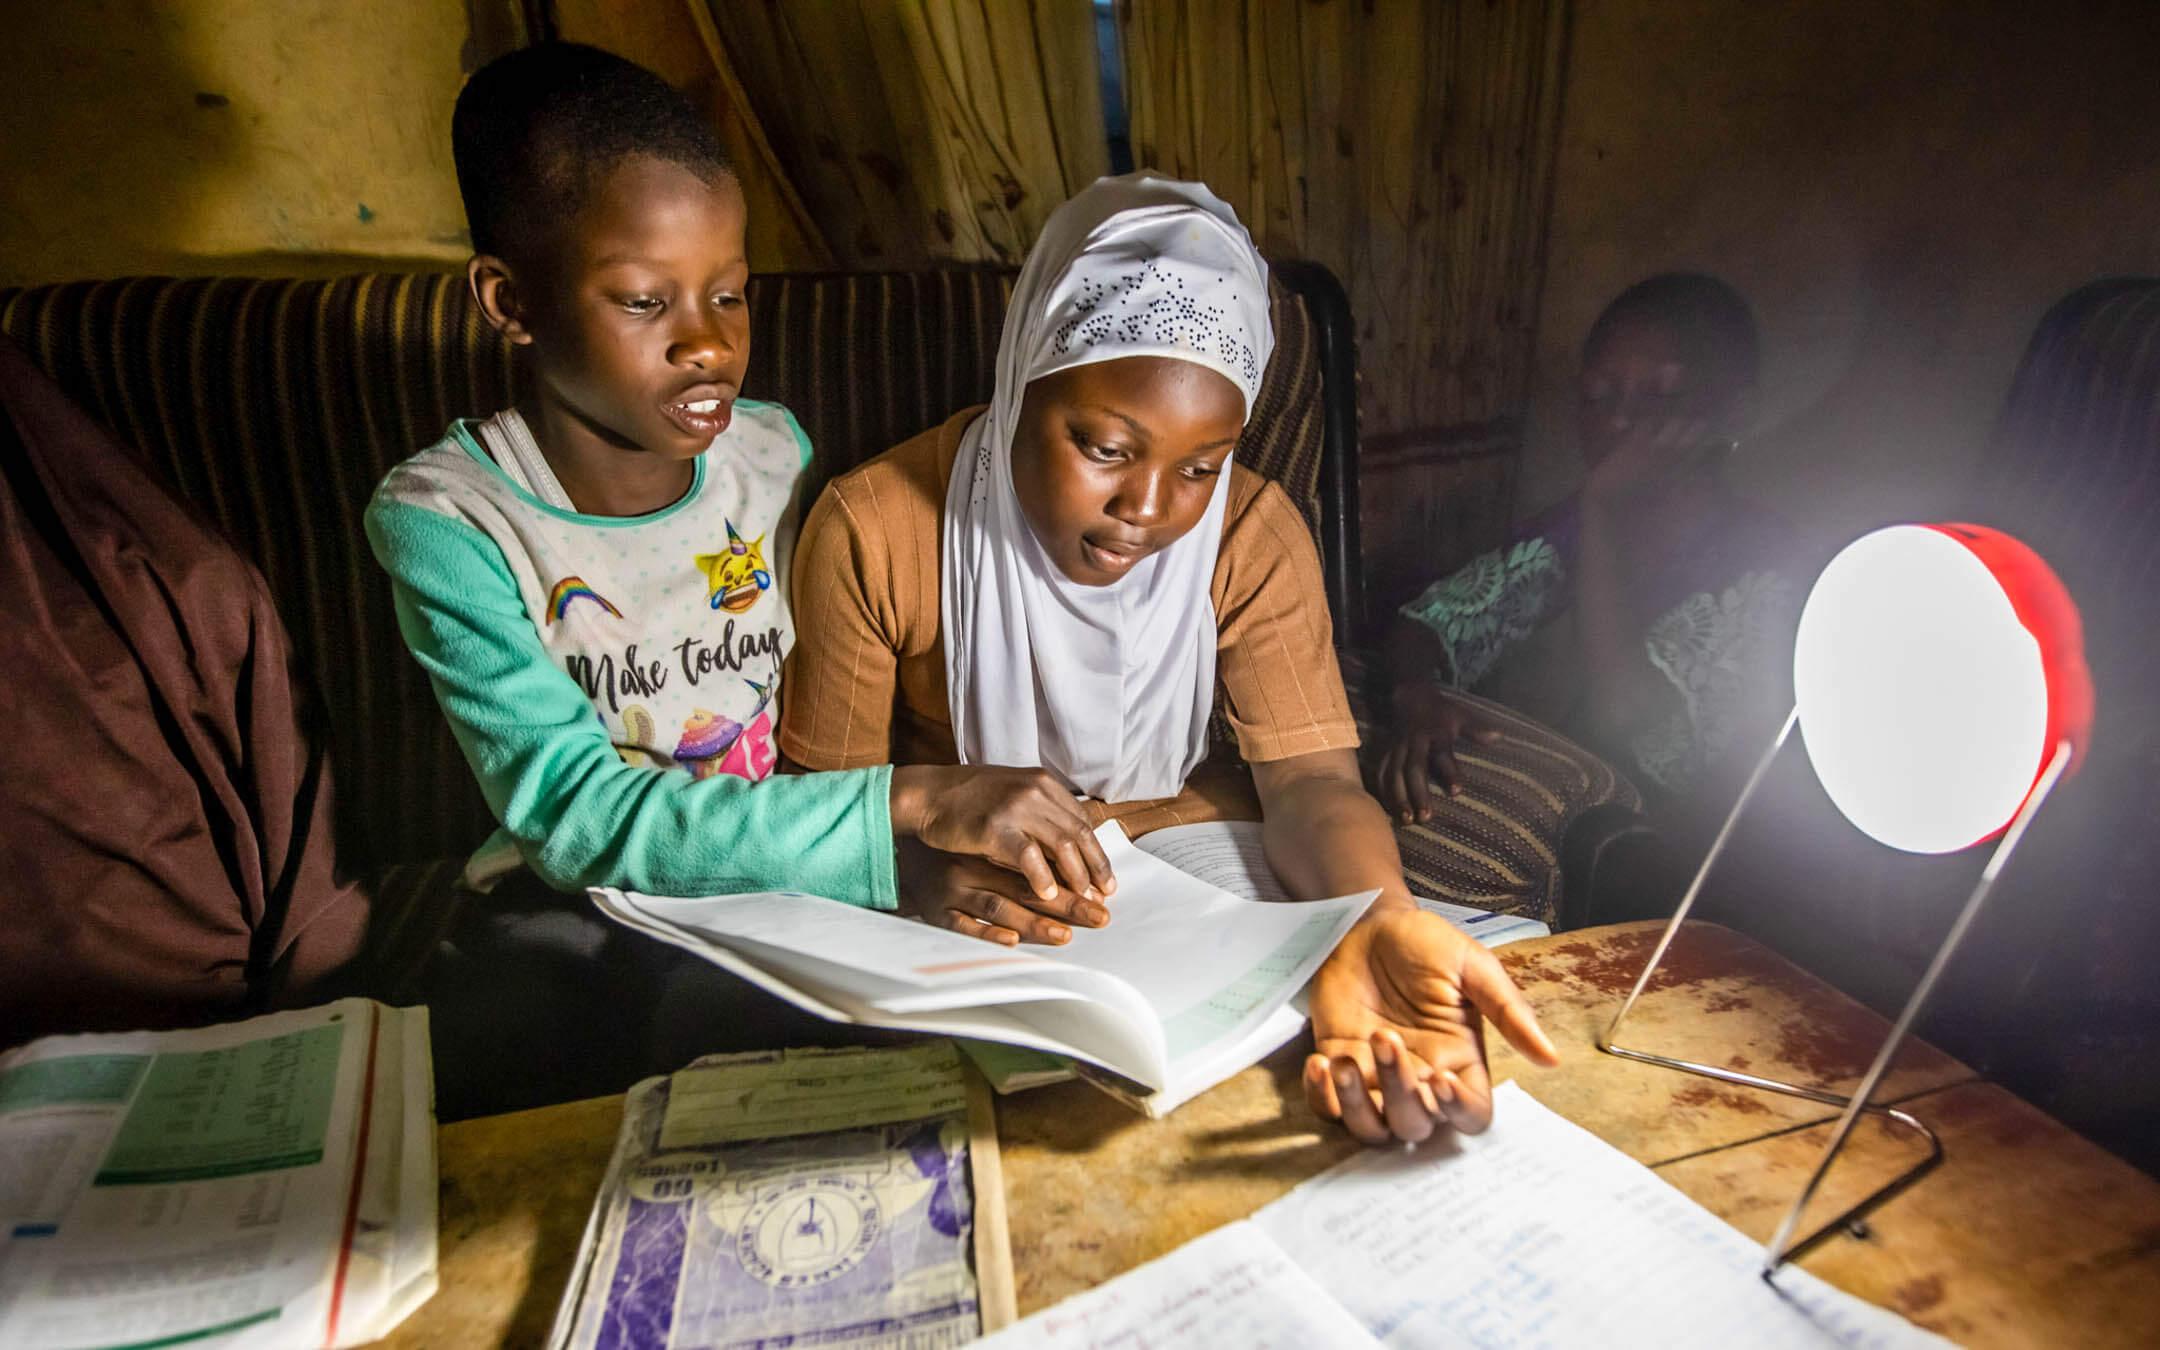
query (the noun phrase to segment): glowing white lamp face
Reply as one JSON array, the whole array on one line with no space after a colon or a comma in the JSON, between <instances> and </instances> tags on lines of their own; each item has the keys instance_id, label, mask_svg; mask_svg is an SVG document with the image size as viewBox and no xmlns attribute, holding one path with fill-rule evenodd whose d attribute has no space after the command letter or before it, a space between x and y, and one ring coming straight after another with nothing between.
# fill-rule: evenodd
<instances>
[{"instance_id":1,"label":"glowing white lamp face","mask_svg":"<svg viewBox=\"0 0 2160 1350\"><path fill-rule=\"evenodd\" d=\"M1809 758L1827 793L1852 824L1880 842L1911 852L1940 853L1968 847L2002 828L2023 803L2041 760L2049 706L2040 645L2018 619L2002 586L1974 553L1948 534L1921 526L1897 526L1866 535L1843 550L1821 574L1804 608L1796 638L1795 693Z\"/></svg>"}]
</instances>

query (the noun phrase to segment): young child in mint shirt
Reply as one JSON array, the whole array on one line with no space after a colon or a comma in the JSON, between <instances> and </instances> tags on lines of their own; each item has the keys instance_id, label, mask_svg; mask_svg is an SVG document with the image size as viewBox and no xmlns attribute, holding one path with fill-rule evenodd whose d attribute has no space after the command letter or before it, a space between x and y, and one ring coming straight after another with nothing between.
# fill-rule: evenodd
<instances>
[{"instance_id":1,"label":"young child in mint shirt","mask_svg":"<svg viewBox=\"0 0 2160 1350\"><path fill-rule=\"evenodd\" d=\"M387 475L365 514L370 544L391 578L400 626L503 829L467 872L481 886L525 865L554 892L604 884L676 896L793 888L876 909L901 908L893 871L896 838L986 859L1027 875L1038 909L1068 922L1099 922L1114 879L1078 805L1046 773L1001 768L875 769L774 776L784 658L794 633L786 586L812 447L785 408L739 397L750 351L744 197L709 128L689 103L650 72L594 48L551 42L508 55L473 75L452 120L454 157L476 252L466 270L480 312L520 351L531 393L512 410L461 423Z\"/></svg>"}]
</instances>

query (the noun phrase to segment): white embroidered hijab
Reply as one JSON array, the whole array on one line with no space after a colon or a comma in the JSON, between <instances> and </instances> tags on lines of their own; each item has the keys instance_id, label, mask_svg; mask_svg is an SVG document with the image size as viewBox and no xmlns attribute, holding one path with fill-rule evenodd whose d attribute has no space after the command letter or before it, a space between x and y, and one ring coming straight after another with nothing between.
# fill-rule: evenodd
<instances>
[{"instance_id":1,"label":"white embroidered hijab","mask_svg":"<svg viewBox=\"0 0 2160 1350\"><path fill-rule=\"evenodd\" d=\"M1241 391L1248 421L1272 347L1266 266L1230 207L1202 186L1143 174L1100 179L1054 212L1020 273L1001 335L994 402L964 433L945 505L941 546L941 616L952 723L961 763L1046 767L1077 791L1112 802L1173 796L1205 756L1216 669L1217 626L1210 589L1221 543L1229 483L1227 462L1199 525L1107 587L1084 586L1064 576L1037 541L1015 495L1011 458L1023 390L1035 379L1081 365L1133 356L1168 357L1200 364L1227 377Z\"/></svg>"}]
</instances>

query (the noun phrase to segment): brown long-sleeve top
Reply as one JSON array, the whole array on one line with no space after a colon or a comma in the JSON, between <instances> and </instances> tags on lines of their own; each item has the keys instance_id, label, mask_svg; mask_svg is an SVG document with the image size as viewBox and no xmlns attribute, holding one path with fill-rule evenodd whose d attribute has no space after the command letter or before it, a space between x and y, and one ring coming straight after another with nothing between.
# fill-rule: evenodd
<instances>
[{"instance_id":1,"label":"brown long-sleeve top","mask_svg":"<svg viewBox=\"0 0 2160 1350\"><path fill-rule=\"evenodd\" d=\"M943 505L962 434L981 409L969 409L833 481L812 510L798 542L793 578L797 642L787 662L780 745L787 758L810 770L834 770L880 764L955 764L940 614L940 556ZM1319 558L1303 521L1278 484L1233 465L1223 541L1211 588L1219 632L1217 670L1224 711L1246 762L1266 762L1359 744L1334 653ZM1179 797L1156 801L1089 805L1097 819L1117 817L1134 836L1169 825L1214 818L1258 818L1249 776L1235 765L1203 763Z\"/></svg>"}]
</instances>

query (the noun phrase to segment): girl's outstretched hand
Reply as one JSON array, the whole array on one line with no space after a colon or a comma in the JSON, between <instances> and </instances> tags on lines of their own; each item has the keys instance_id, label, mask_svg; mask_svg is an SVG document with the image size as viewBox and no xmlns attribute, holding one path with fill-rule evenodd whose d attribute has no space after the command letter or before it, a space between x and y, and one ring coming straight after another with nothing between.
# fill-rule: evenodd
<instances>
[{"instance_id":1,"label":"girl's outstretched hand","mask_svg":"<svg viewBox=\"0 0 2160 1350\"><path fill-rule=\"evenodd\" d=\"M1354 927L1314 977L1310 1003L1316 1050L1305 1065L1304 1084L1308 1104L1323 1118L1338 1119L1355 1137L1369 1144L1422 1141L1443 1126L1475 1134L1490 1124L1493 1095L1483 1047L1482 1021L1490 1019L1512 1045L1536 1063L1549 1066L1559 1059L1529 1005L1492 953L1435 915L1407 905L1369 916Z\"/></svg>"},{"instance_id":2,"label":"girl's outstretched hand","mask_svg":"<svg viewBox=\"0 0 2160 1350\"><path fill-rule=\"evenodd\" d=\"M895 834L948 854L980 859L1021 876L1037 899L1056 903L1061 889L1098 904L1117 888L1111 865L1076 798L1050 774L1042 770L986 766L905 766L893 770L890 811Z\"/></svg>"}]
</instances>

